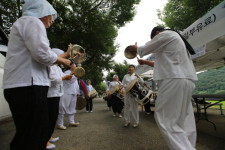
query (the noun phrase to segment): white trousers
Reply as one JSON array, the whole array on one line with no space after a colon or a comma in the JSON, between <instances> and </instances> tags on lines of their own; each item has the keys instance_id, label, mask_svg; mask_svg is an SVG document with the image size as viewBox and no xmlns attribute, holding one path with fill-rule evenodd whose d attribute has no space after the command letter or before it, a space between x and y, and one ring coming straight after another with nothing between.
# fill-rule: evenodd
<instances>
[{"instance_id":1,"label":"white trousers","mask_svg":"<svg viewBox=\"0 0 225 150\"><path fill-rule=\"evenodd\" d=\"M136 102L134 97L129 93L127 93L126 95L125 93L124 100L124 118L126 123L130 123L131 122L139 124L139 118L138 103Z\"/></svg>"},{"instance_id":2,"label":"white trousers","mask_svg":"<svg viewBox=\"0 0 225 150\"><path fill-rule=\"evenodd\" d=\"M57 122L57 126L64 126L64 114L59 114L58 117ZM69 123L75 123L75 117L73 113L72 115L68 115Z\"/></svg>"},{"instance_id":3,"label":"white trousers","mask_svg":"<svg viewBox=\"0 0 225 150\"><path fill-rule=\"evenodd\" d=\"M77 96L74 94L65 94L60 98L59 107L59 114L72 114L76 113L76 109L74 108L76 108Z\"/></svg>"},{"instance_id":4,"label":"white trousers","mask_svg":"<svg viewBox=\"0 0 225 150\"><path fill-rule=\"evenodd\" d=\"M77 96L73 94L65 94L60 98L59 109L59 113L57 123L58 126L63 126L64 124L64 116L65 114L68 115L69 123L75 123L75 116L74 114L76 113L76 109L74 108L76 108Z\"/></svg>"},{"instance_id":5,"label":"white trousers","mask_svg":"<svg viewBox=\"0 0 225 150\"><path fill-rule=\"evenodd\" d=\"M196 138L196 127L193 109L191 102L192 94L195 88L195 84L191 80L185 79L166 79L158 82L159 89L155 106L155 119L162 134L167 144L171 150L195 150Z\"/></svg>"}]
</instances>

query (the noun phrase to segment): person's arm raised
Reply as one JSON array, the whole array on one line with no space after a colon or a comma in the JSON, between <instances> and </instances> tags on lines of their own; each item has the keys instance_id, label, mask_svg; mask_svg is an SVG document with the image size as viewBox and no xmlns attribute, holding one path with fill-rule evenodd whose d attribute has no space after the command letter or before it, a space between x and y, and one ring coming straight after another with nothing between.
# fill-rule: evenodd
<instances>
[{"instance_id":1,"label":"person's arm raised","mask_svg":"<svg viewBox=\"0 0 225 150\"><path fill-rule=\"evenodd\" d=\"M154 67L154 61L151 61L142 59L138 59L139 64L141 65L145 64L150 66L153 67Z\"/></svg>"}]
</instances>

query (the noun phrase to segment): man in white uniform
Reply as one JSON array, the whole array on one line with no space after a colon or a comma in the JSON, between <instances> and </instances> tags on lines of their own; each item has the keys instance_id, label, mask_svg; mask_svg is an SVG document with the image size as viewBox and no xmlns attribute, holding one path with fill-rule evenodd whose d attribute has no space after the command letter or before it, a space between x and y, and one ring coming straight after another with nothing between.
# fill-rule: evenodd
<instances>
[{"instance_id":1,"label":"man in white uniform","mask_svg":"<svg viewBox=\"0 0 225 150\"><path fill-rule=\"evenodd\" d=\"M186 48L186 43L182 39L180 35L176 31L166 30L161 27L155 27L152 31L151 36L152 40L148 42L143 46L138 47L134 45L131 46L132 51L136 51L142 57L153 52L155 56L155 62L143 60L139 60L139 64L147 64L154 67L153 79L157 81L159 89L156 102L155 109L155 118L158 125L163 135L166 142L171 150L195 150L196 138L196 128L193 110L191 102L192 94L195 88L195 81L197 80L197 76L191 59L189 51L192 53L193 52Z\"/></svg>"},{"instance_id":2,"label":"man in white uniform","mask_svg":"<svg viewBox=\"0 0 225 150\"><path fill-rule=\"evenodd\" d=\"M49 121L47 103L47 97L48 87L50 86L49 73L48 67L56 63L66 65L69 67L71 62L69 60L59 57L53 52L49 46L49 41L45 29L50 27L56 18L57 13L53 7L45 0L25 0L25 4L23 6L23 12L22 17L17 20L13 25L11 29L10 36L4 69L3 83L4 95L10 107L16 128L16 133L10 144L10 150L45 150L47 142L49 139Z\"/></svg>"},{"instance_id":3,"label":"man in white uniform","mask_svg":"<svg viewBox=\"0 0 225 150\"><path fill-rule=\"evenodd\" d=\"M134 128L138 127L139 123L139 117L138 104L134 97L130 92L126 92L124 98L124 116L125 122L124 127L128 127L130 125L131 121L133 122L133 126ZM129 70L128 68L129 73L125 75L122 81L122 85L124 86L125 89L129 84L129 83L138 78L143 82L143 80L136 74L135 73L135 66L133 65L129 65Z\"/></svg>"}]
</instances>

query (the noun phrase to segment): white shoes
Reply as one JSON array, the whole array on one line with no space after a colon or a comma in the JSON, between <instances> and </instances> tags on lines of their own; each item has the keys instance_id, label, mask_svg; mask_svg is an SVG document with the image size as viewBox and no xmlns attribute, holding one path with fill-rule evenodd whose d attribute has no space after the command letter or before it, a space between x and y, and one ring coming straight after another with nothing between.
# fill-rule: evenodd
<instances>
[{"instance_id":1,"label":"white shoes","mask_svg":"<svg viewBox=\"0 0 225 150\"><path fill-rule=\"evenodd\" d=\"M50 145L45 147L47 148L45 149L50 149L50 150L55 148L57 147L53 144Z\"/></svg>"},{"instance_id":2,"label":"white shoes","mask_svg":"<svg viewBox=\"0 0 225 150\"><path fill-rule=\"evenodd\" d=\"M61 130L65 130L68 129L64 126L58 126L57 128Z\"/></svg>"},{"instance_id":3,"label":"white shoes","mask_svg":"<svg viewBox=\"0 0 225 150\"><path fill-rule=\"evenodd\" d=\"M124 127L128 127L130 124L131 123L126 123L125 122Z\"/></svg>"},{"instance_id":4,"label":"white shoes","mask_svg":"<svg viewBox=\"0 0 225 150\"><path fill-rule=\"evenodd\" d=\"M132 125L134 129L135 128L139 126L140 125L136 123Z\"/></svg>"},{"instance_id":5,"label":"white shoes","mask_svg":"<svg viewBox=\"0 0 225 150\"><path fill-rule=\"evenodd\" d=\"M119 116L117 117L122 118L122 115L121 114L117 115L118 114L113 114L113 117Z\"/></svg>"},{"instance_id":6,"label":"white shoes","mask_svg":"<svg viewBox=\"0 0 225 150\"><path fill-rule=\"evenodd\" d=\"M59 140L59 137L57 137L50 139L49 142L53 143Z\"/></svg>"},{"instance_id":7,"label":"white shoes","mask_svg":"<svg viewBox=\"0 0 225 150\"><path fill-rule=\"evenodd\" d=\"M69 127L70 126L76 127L81 124L78 122L74 123L69 123ZM63 126L58 126L57 128L61 130L66 130L67 128L66 127L62 125ZM59 140L59 139L58 138L58 140ZM56 139L56 141L57 141L57 140Z\"/></svg>"},{"instance_id":8,"label":"white shoes","mask_svg":"<svg viewBox=\"0 0 225 150\"><path fill-rule=\"evenodd\" d=\"M135 123L131 126L134 128L138 127L140 125L137 123ZM128 127L130 124L131 123L126 123L125 122L124 127Z\"/></svg>"},{"instance_id":9,"label":"white shoes","mask_svg":"<svg viewBox=\"0 0 225 150\"><path fill-rule=\"evenodd\" d=\"M85 111L88 112L94 112L92 110L90 111Z\"/></svg>"},{"instance_id":10,"label":"white shoes","mask_svg":"<svg viewBox=\"0 0 225 150\"><path fill-rule=\"evenodd\" d=\"M94 111L85 111L88 113L92 113Z\"/></svg>"}]
</instances>

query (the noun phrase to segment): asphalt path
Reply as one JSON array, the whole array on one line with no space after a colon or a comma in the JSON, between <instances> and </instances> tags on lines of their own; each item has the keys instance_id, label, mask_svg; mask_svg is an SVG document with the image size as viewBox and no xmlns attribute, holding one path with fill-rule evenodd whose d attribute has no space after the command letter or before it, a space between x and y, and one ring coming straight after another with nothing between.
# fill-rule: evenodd
<instances>
[{"instance_id":1,"label":"asphalt path","mask_svg":"<svg viewBox=\"0 0 225 150\"><path fill-rule=\"evenodd\" d=\"M147 115L142 111L141 107L139 108L140 112L140 124L138 128L133 128L132 126L126 127L128 128L123 127L124 122L124 118L114 117L112 111L109 111L106 102L100 98L96 98L94 101L93 113L88 113L84 110L80 110L76 112L75 119L76 121L80 121L80 125L77 127L68 127L68 118L65 118L65 124L68 128L64 130L55 129L54 136L58 136L60 140L54 144L57 144L55 150L169 150L155 122L153 114ZM220 115L219 111L213 112L209 116L210 119L215 122L217 126L217 130L215 131L212 125L204 120L197 122L197 128L198 133L196 149L198 150L221 150L225 149L225 117ZM9 144L15 132L15 128L12 119L10 119L0 123L0 150L9 150Z\"/></svg>"}]
</instances>

